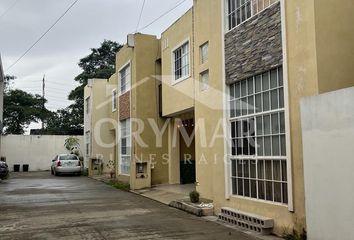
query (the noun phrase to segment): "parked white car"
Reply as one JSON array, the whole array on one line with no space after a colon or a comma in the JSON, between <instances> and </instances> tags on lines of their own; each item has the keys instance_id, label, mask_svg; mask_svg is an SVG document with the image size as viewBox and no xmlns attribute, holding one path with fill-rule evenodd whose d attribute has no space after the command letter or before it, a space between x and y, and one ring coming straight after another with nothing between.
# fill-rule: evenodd
<instances>
[{"instance_id":1,"label":"parked white car","mask_svg":"<svg viewBox=\"0 0 354 240\"><path fill-rule=\"evenodd\" d=\"M61 174L76 174L80 175L81 171L81 163L79 159L76 155L72 154L59 154L52 160L51 171L52 174L57 176Z\"/></svg>"}]
</instances>

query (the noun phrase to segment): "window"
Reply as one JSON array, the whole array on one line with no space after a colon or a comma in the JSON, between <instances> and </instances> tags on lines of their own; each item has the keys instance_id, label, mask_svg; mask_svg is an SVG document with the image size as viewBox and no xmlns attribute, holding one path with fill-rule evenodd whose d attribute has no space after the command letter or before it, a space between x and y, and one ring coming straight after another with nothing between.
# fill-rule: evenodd
<instances>
[{"instance_id":1,"label":"window","mask_svg":"<svg viewBox=\"0 0 354 240\"><path fill-rule=\"evenodd\" d=\"M204 91L208 89L209 79L209 70L207 70L205 71L200 74L200 91Z\"/></svg>"},{"instance_id":2,"label":"window","mask_svg":"<svg viewBox=\"0 0 354 240\"><path fill-rule=\"evenodd\" d=\"M117 91L114 89L112 92L112 112L116 111L117 109Z\"/></svg>"},{"instance_id":3,"label":"window","mask_svg":"<svg viewBox=\"0 0 354 240\"><path fill-rule=\"evenodd\" d=\"M284 91L282 74L282 66L250 78L237 82L230 86L230 109L231 141L232 191L234 195L264 200L286 204L288 203L287 176L286 141L284 104Z\"/></svg>"},{"instance_id":4,"label":"window","mask_svg":"<svg viewBox=\"0 0 354 240\"><path fill-rule=\"evenodd\" d=\"M130 164L131 156L130 158L131 152L131 147L130 149L131 144L130 135L131 137L130 126L130 119L127 119L120 122L120 173L125 175L129 175L130 173Z\"/></svg>"},{"instance_id":5,"label":"window","mask_svg":"<svg viewBox=\"0 0 354 240\"><path fill-rule=\"evenodd\" d=\"M280 1L278 0L227 0L227 12L228 26L228 30L230 30L239 25L248 19L257 14L274 3Z\"/></svg>"},{"instance_id":6,"label":"window","mask_svg":"<svg viewBox=\"0 0 354 240\"><path fill-rule=\"evenodd\" d=\"M85 103L86 107L86 113L89 114L90 110L90 97L87 97L85 101L86 105Z\"/></svg>"},{"instance_id":7,"label":"window","mask_svg":"<svg viewBox=\"0 0 354 240\"><path fill-rule=\"evenodd\" d=\"M178 80L182 80L189 76L190 72L190 65L189 60L190 62L189 55L189 41L188 41L173 51L173 61L174 65L173 69L174 81L177 82Z\"/></svg>"},{"instance_id":8,"label":"window","mask_svg":"<svg viewBox=\"0 0 354 240\"><path fill-rule=\"evenodd\" d=\"M87 131L86 134L86 156L89 156L90 154L90 131Z\"/></svg>"},{"instance_id":9,"label":"window","mask_svg":"<svg viewBox=\"0 0 354 240\"><path fill-rule=\"evenodd\" d=\"M119 72L120 86L120 94L124 94L126 92L130 90L131 77L130 68L130 64L127 64L126 66L122 68Z\"/></svg>"},{"instance_id":10,"label":"window","mask_svg":"<svg viewBox=\"0 0 354 240\"><path fill-rule=\"evenodd\" d=\"M201 64L203 64L207 62L208 60L208 45L209 43L208 42L204 43L204 44L200 46L200 60Z\"/></svg>"}]
</instances>

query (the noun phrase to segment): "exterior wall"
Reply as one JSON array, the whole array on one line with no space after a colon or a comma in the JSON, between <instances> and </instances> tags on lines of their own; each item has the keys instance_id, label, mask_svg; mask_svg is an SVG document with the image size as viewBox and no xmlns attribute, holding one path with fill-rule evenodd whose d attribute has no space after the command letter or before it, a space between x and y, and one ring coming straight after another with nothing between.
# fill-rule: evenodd
<instances>
[{"instance_id":1,"label":"exterior wall","mask_svg":"<svg viewBox=\"0 0 354 240\"><path fill-rule=\"evenodd\" d=\"M51 161L56 155L66 153L70 153L64 146L65 140L71 136L62 136L54 135L56 136L44 135L39 136L33 135L7 135L5 136L1 136L1 156L6 157L6 161L9 165L10 171L13 171L13 164L20 164L22 169L22 164L29 164L29 171L49 171L52 163ZM83 136L73 136L78 138L80 145L81 149L83 149L84 143Z\"/></svg>"},{"instance_id":2,"label":"exterior wall","mask_svg":"<svg viewBox=\"0 0 354 240\"><path fill-rule=\"evenodd\" d=\"M354 210L353 202L354 196L354 190L351 185L354 180L353 170L354 164L353 158L354 150L349 144L354 142L354 109L352 105L354 101L354 87L302 99L301 104L301 117L304 160L304 171L306 202L306 212L308 239L315 240L330 240L335 239L348 240L353 239L353 235L352 231L354 224L353 214Z\"/></svg>"},{"instance_id":3,"label":"exterior wall","mask_svg":"<svg viewBox=\"0 0 354 240\"><path fill-rule=\"evenodd\" d=\"M280 3L277 3L263 11L225 34L225 58L226 80L228 84L250 77L268 70L282 64L283 55L282 50L281 23Z\"/></svg>"},{"instance_id":4,"label":"exterior wall","mask_svg":"<svg viewBox=\"0 0 354 240\"><path fill-rule=\"evenodd\" d=\"M353 86L354 84L353 72L354 52L354 32L353 25L354 17L353 13L354 7L354 1L350 0L335 1L329 0L314 0L315 10L316 40L317 61L318 65L319 93L322 93L334 90Z\"/></svg>"},{"instance_id":5,"label":"exterior wall","mask_svg":"<svg viewBox=\"0 0 354 240\"><path fill-rule=\"evenodd\" d=\"M194 68L197 81L194 88L195 94L195 115L196 173L197 189L201 194L202 197L213 199L215 208L218 210L221 206L225 206L225 174L223 161L224 157L224 132L223 127L224 121L224 104L223 95L224 91L223 70L223 42L222 31L223 27L222 18L222 8L221 1L207 0L194 0L194 7L195 41ZM209 85L206 91L200 91L199 74L209 69ZM201 64L199 47L207 41L209 42L208 59L207 63ZM211 141L215 133L222 137L216 138L214 142ZM211 18L204 16L214 16Z\"/></svg>"},{"instance_id":6,"label":"exterior wall","mask_svg":"<svg viewBox=\"0 0 354 240\"><path fill-rule=\"evenodd\" d=\"M194 51L193 44L193 9L192 8L165 31L162 33L161 40L162 50L161 54L162 58L162 88L163 116L169 116L176 115L183 112L191 110L194 106L194 87L193 62L193 55ZM174 74L172 73L173 69L172 65L173 61L172 57L172 53L175 48L187 40L189 40L190 52L190 77L178 83L173 83L172 80Z\"/></svg>"},{"instance_id":7,"label":"exterior wall","mask_svg":"<svg viewBox=\"0 0 354 240\"><path fill-rule=\"evenodd\" d=\"M225 34L225 80L226 84L235 82L271 69L276 66L283 65L283 49L281 7L280 3L276 3L260 13L241 24L229 32ZM281 235L287 227L290 230L295 227L295 223L298 222L303 226L304 217L304 213L303 209L297 209L295 214L290 212L287 205L279 204L255 199L233 196L229 190L231 186L225 183L226 187L226 197L224 196L217 198L221 205L239 209L242 211L253 213L274 219L274 233ZM296 197L303 200L303 192L296 192ZM229 178L231 169L227 167L226 177ZM293 176L297 177L303 173L293 172ZM303 205L300 199L298 203ZM227 138L228 133L224 134Z\"/></svg>"},{"instance_id":8,"label":"exterior wall","mask_svg":"<svg viewBox=\"0 0 354 240\"><path fill-rule=\"evenodd\" d=\"M160 42L155 36L138 33L134 35L134 47L130 47L124 46L117 55L117 70L129 62L131 63L131 90L129 91L130 101L123 104L119 104L119 114L121 117L121 112L126 112L126 109L130 109L130 116L132 124L132 135L131 169L130 176L121 176L117 175L120 180L129 181L132 189L151 187L151 185L168 183L168 164L162 164L162 158L163 154L167 153L167 132L162 135L162 146L156 146L156 137L152 127L150 121L156 123L158 129L162 129L165 123L164 119L160 118L159 113L159 109L158 86L161 82L155 77L161 74L161 66L158 60L160 57ZM145 179L136 178L136 162L147 162L147 175ZM143 124L144 130L139 130L139 124ZM138 138L132 136L137 135Z\"/></svg>"},{"instance_id":9,"label":"exterior wall","mask_svg":"<svg viewBox=\"0 0 354 240\"><path fill-rule=\"evenodd\" d=\"M137 143L134 144L135 161L140 161L149 162L153 167L151 170L151 183L152 185L168 183L168 165L163 163L162 155L167 153L167 130L161 137L162 141L160 146L157 145L155 133L151 125L150 121L155 122L158 129L162 129L165 124L165 119L162 119L159 115L159 110L158 85L162 83L155 77L161 73L159 62L156 62L160 57L161 48L159 40L154 36L139 34L135 34L135 60L137 68L136 77L132 82L135 87L132 89L133 103L134 108L133 117L139 119L144 125L144 130L140 135L141 138L148 146L143 146ZM133 131L140 132L136 125L133 125ZM135 165L133 168L135 174Z\"/></svg>"}]
</instances>

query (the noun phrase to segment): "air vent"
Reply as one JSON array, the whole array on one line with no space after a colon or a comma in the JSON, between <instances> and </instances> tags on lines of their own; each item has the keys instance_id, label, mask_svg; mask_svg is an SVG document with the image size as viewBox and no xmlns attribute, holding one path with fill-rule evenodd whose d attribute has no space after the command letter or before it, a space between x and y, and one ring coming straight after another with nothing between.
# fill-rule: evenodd
<instances>
[{"instance_id":1,"label":"air vent","mask_svg":"<svg viewBox=\"0 0 354 240\"><path fill-rule=\"evenodd\" d=\"M271 234L273 227L274 223L273 219L253 214L240 211L236 209L233 209L225 207L221 209L221 213L218 216L218 221L220 221L229 225L233 226L247 230L256 232L260 234L266 235Z\"/></svg>"}]
</instances>

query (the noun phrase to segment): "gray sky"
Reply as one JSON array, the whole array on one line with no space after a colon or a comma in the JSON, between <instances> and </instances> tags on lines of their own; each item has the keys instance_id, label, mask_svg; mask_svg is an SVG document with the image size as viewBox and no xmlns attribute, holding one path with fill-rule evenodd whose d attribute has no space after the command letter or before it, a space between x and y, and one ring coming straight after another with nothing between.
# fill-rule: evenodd
<instances>
[{"instance_id":1,"label":"gray sky","mask_svg":"<svg viewBox=\"0 0 354 240\"><path fill-rule=\"evenodd\" d=\"M79 59L89 54L89 49L98 46L105 39L113 40L125 44L127 34L135 31L143 0L80 0L60 22L43 38L41 42L16 65L6 73L6 69L31 46L68 7L75 0L0 0L0 47L5 73L17 76L14 87L33 93L41 93L41 80L46 73L46 93L48 101L47 107L52 110L65 107L70 103L67 99L68 92L77 85L73 79L80 71L77 65ZM145 6L140 25L141 28L183 0L146 0ZM141 32L158 35L193 5L191 0L187 1L152 25ZM10 6L14 6L7 12Z\"/></svg>"}]
</instances>

